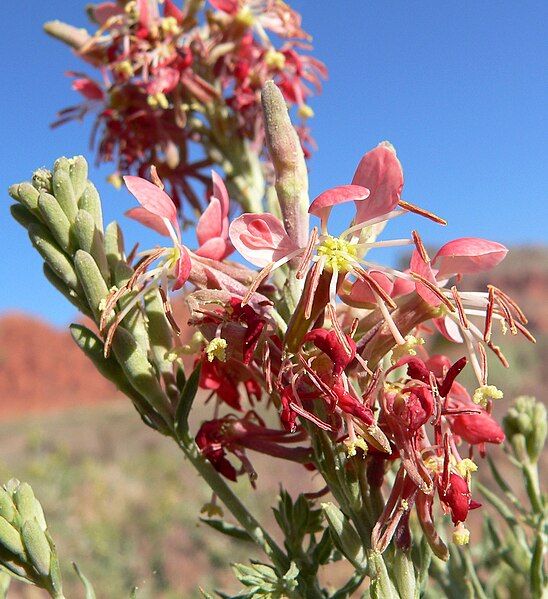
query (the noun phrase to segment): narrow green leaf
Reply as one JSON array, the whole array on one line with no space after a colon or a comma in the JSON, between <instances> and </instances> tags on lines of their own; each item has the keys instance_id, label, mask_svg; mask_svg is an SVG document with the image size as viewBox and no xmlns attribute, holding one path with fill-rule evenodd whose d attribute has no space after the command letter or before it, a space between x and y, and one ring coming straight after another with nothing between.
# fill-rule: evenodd
<instances>
[{"instance_id":1,"label":"narrow green leaf","mask_svg":"<svg viewBox=\"0 0 548 599\"><path fill-rule=\"evenodd\" d=\"M175 429L179 437L179 438L188 431L188 418L190 411L198 390L201 368L201 364L198 365L191 374L181 392L179 402L176 410L175 421Z\"/></svg>"},{"instance_id":2,"label":"narrow green leaf","mask_svg":"<svg viewBox=\"0 0 548 599\"><path fill-rule=\"evenodd\" d=\"M91 583L83 573L75 562L73 562L73 566L75 571L83 585L85 594L85 599L96 599L96 595Z\"/></svg>"},{"instance_id":3,"label":"narrow green leaf","mask_svg":"<svg viewBox=\"0 0 548 599\"><path fill-rule=\"evenodd\" d=\"M238 540L241 540L250 542L254 542L247 532L243 529L227 522L218 519L200 518L200 521L206 524L217 531Z\"/></svg>"},{"instance_id":4,"label":"narrow green leaf","mask_svg":"<svg viewBox=\"0 0 548 599\"><path fill-rule=\"evenodd\" d=\"M536 537L533 549L533 557L531 563L529 577L530 575L530 580L532 599L542 599L543 593L546 589L546 586L544 572L544 544L542 532L539 532Z\"/></svg>"}]
</instances>

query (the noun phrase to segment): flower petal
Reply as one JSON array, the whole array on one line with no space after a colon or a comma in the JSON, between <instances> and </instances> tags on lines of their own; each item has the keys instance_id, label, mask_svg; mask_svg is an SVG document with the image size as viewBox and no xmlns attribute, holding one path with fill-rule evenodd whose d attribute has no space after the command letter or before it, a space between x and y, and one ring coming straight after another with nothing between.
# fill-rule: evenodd
<instances>
[{"instance_id":1,"label":"flower petal","mask_svg":"<svg viewBox=\"0 0 548 599\"><path fill-rule=\"evenodd\" d=\"M191 269L191 260L189 254L187 250L184 246L180 245L178 247L180 253L180 257L176 265L176 279L172 287L173 291L180 289L188 279Z\"/></svg>"},{"instance_id":2,"label":"flower petal","mask_svg":"<svg viewBox=\"0 0 548 599\"><path fill-rule=\"evenodd\" d=\"M157 232L162 235L169 237L170 234L162 218L150 212L141 206L137 206L125 212L125 216L132 219Z\"/></svg>"},{"instance_id":3,"label":"flower petal","mask_svg":"<svg viewBox=\"0 0 548 599\"><path fill-rule=\"evenodd\" d=\"M157 186L143 178L135 176L124 176L123 178L127 188L138 201L144 209L153 214L162 218L167 218L173 225L176 231L180 231L177 219L177 211L175 205L169 196Z\"/></svg>"},{"instance_id":4,"label":"flower petal","mask_svg":"<svg viewBox=\"0 0 548 599\"><path fill-rule=\"evenodd\" d=\"M228 256L234 249L232 245L228 239L224 239L220 237L217 237L209 239L196 250L193 252L197 255L214 260L222 260Z\"/></svg>"},{"instance_id":5,"label":"flower petal","mask_svg":"<svg viewBox=\"0 0 548 599\"><path fill-rule=\"evenodd\" d=\"M350 201L359 201L363 200L369 196L369 189L359 185L345 185L332 188L323 192L313 200L309 208L309 213L319 217L323 220L325 220L333 206Z\"/></svg>"},{"instance_id":6,"label":"flower petal","mask_svg":"<svg viewBox=\"0 0 548 599\"><path fill-rule=\"evenodd\" d=\"M220 237L222 232L222 210L220 201L213 196L209 204L199 219L196 226L196 234L199 246L201 246L211 239L216 237Z\"/></svg>"},{"instance_id":7,"label":"flower petal","mask_svg":"<svg viewBox=\"0 0 548 599\"><path fill-rule=\"evenodd\" d=\"M410 272L418 274L428 281L437 286L435 275L429 263L425 262L417 250L414 250L410 263ZM415 286L417 293L421 296L424 301L433 306L439 306L441 302L440 298L425 285L419 281L416 281Z\"/></svg>"},{"instance_id":8,"label":"flower petal","mask_svg":"<svg viewBox=\"0 0 548 599\"><path fill-rule=\"evenodd\" d=\"M403 173L401 165L396 156L395 148L388 142L381 142L377 147L364 155L359 163L351 183L368 188L370 192L369 198L365 201L356 201L356 223L360 223L387 213L394 209L401 198L401 193L403 186Z\"/></svg>"},{"instance_id":9,"label":"flower petal","mask_svg":"<svg viewBox=\"0 0 548 599\"><path fill-rule=\"evenodd\" d=\"M455 343L463 343L463 338L459 327L457 323L451 318L445 315L444 317L433 319L433 323L438 331L447 339Z\"/></svg>"},{"instance_id":10,"label":"flower petal","mask_svg":"<svg viewBox=\"0 0 548 599\"><path fill-rule=\"evenodd\" d=\"M273 215L266 213L259 214L245 213L232 222L229 229L229 236L234 246L244 258L256 266L263 267L271 262L282 258L298 248L292 242L285 230L282 223Z\"/></svg>"},{"instance_id":11,"label":"flower petal","mask_svg":"<svg viewBox=\"0 0 548 599\"><path fill-rule=\"evenodd\" d=\"M472 274L491 269L500 263L505 257L508 251L506 247L499 243L479 238L460 238L449 242L440 249L434 258L433 262L439 270L439 275L466 274Z\"/></svg>"},{"instance_id":12,"label":"flower petal","mask_svg":"<svg viewBox=\"0 0 548 599\"><path fill-rule=\"evenodd\" d=\"M371 287L367 282L358 278L353 284L348 294L345 295L339 294L343 302L351 306L361 308L374 308L377 304L376 296ZM368 273L388 295L392 295L394 284L390 278L382 272L373 270L368 271ZM414 284L411 288L414 289Z\"/></svg>"}]
</instances>

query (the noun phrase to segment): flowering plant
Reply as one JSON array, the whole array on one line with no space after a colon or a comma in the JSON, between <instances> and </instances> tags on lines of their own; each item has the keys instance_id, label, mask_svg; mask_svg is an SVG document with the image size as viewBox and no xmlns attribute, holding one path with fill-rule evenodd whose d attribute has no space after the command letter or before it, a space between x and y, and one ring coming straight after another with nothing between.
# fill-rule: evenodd
<instances>
[{"instance_id":1,"label":"flowering plant","mask_svg":"<svg viewBox=\"0 0 548 599\"><path fill-rule=\"evenodd\" d=\"M130 399L145 424L175 443L213 493L200 519L221 534L257 546L263 558L233 567L242 589L234 598L373 598L542 596L547 584L544 568L546 502L539 485L538 465L546 435L546 413L532 398L520 397L500 425L492 409L503 393L488 380L488 356L510 366L497 342L498 329L533 341L524 312L506 292L492 285L478 292L464 289L462 278L497 267L508 251L498 242L475 238L453 239L431 254L415 229L404 239L384 239L389 220L414 214L445 226L444 219L405 198L403 169L394 147L385 140L364 154L350 180L325 191L310 202L306 161L314 145L306 121L313 113L307 102L327 75L325 66L310 54L310 36L302 29L300 15L281 0L187 0L180 9L172 0L116 0L89 6L88 13L97 30L92 34L58 21L48 23L45 31L69 45L96 74L68 73L83 101L60 112L55 126L93 114L97 161L115 163L110 182L129 191L137 203L125 214L168 240L151 249L126 251L122 230L115 221L104 227L101 201L82 156L58 159L51 170L38 169L29 181L11 186L12 212L43 259L45 276L88 320L70 326L73 338L99 371ZM12 479L0 489L0 597L6 594L10 576L37 585L57 599L64 598L58 556L41 507L29 485ZM261 485L258 452L280 467L280 493L273 510L279 531L270 532L245 506L237 484ZM475 479L490 447L506 442L504 449L523 480L529 506L488 458L487 462L500 494ZM368 252L394 246L410 247L409 263L398 270L370 257ZM468 521L483 502L495 509L500 527L487 514L483 535L471 535ZM335 590L325 582L324 569L336 561L351 564L348 580ZM285 466L303 472L302 492L294 499L283 487ZM343 204L353 206L353 214L342 233L335 234L329 216ZM88 599L96 597L92 583L75 567ZM188 320L181 323L172 305L186 302ZM437 352L436 337L453 346L450 356ZM189 245L184 230L192 222L197 243ZM476 382L464 385L467 370Z\"/></svg>"},{"instance_id":2,"label":"flowering plant","mask_svg":"<svg viewBox=\"0 0 548 599\"><path fill-rule=\"evenodd\" d=\"M130 398L146 424L174 440L214 493L202 519L223 534L253 542L262 549L268 561L235 565L235 574L245 589L238 597L352 597L360 588L370 597L411 597L448 590L464 582L472 596L488 596L467 550L461 549L471 541L466 522L471 511L480 508L478 487L508 523L515 540L508 539L507 559L529 559L529 581L535 598L545 583L542 565L544 500L540 494L536 466L546 433L543 408L524 398L509 415L505 428L515 460L524 474L533 512L520 515L535 532L527 537L500 498L472 481L489 444L502 444L506 434L492 414L492 406L503 394L488 382L488 352L508 366L495 338L494 324L534 341L526 328L527 318L508 294L490 285L485 292L460 291L457 285L463 276L495 267L506 256L507 248L496 242L469 237L447 242L431 259L417 231L407 239L379 240L387 221L413 213L445 225L442 218L403 199L403 170L392 145L385 141L363 155L351 183L326 190L309 204L307 172L300 140L291 124L282 91L271 81L262 88L266 140L275 175L276 202L274 212L246 212L230 221L230 195L220 175L213 171L210 202L196 226L197 248L185 246L174 201L166 192L159 170L152 167L149 179L126 175L125 185L139 203L126 214L171 240L171 245L127 255L120 227L115 222L103 227L101 204L82 157L58 159L52 171L38 170L31 181L11 186L12 215L28 230L31 241L44 259L45 274L58 290L95 324L95 330L79 323L71 326L73 338L101 372ZM231 486L241 476L255 486L261 480L252 458L256 452L294 463L322 480L322 486L306 489L295 501L283 490L274 513L284 539L283 548L249 512ZM39 563L23 533L23 550L7 544L0 541L32 573L20 574L61 598L60 580ZM397 270L368 259L369 249L408 244L413 249L408 269ZM346 558L355 570L346 584L336 591L323 588L320 575L323 564ZM347 229L335 237L328 229L330 212L349 201L356 208ZM439 333L463 350L456 361L430 351L432 337ZM196 402L213 400L212 416L192 431L188 418ZM173 293L182 289L190 313L188 323L177 323L172 312ZM469 362L477 382L470 393L457 379ZM518 501L492 466L507 498ZM234 260L236 253L261 270L256 271ZM184 360L189 355L195 360L192 372L185 371ZM184 341L180 330L187 325L193 334ZM224 521L220 504L236 522ZM42 559L53 551L42 542ZM310 230L309 216L320 219ZM12 561L2 565L16 574Z\"/></svg>"}]
</instances>

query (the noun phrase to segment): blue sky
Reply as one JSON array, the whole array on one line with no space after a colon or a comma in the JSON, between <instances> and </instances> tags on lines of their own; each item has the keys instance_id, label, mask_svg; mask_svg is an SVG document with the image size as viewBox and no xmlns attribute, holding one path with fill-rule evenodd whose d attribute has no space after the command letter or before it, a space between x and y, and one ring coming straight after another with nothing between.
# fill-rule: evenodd
<instances>
[{"instance_id":1,"label":"blue sky","mask_svg":"<svg viewBox=\"0 0 548 599\"><path fill-rule=\"evenodd\" d=\"M450 222L446 229L412 218L401 218L386 231L392 237L405 237L410 229L419 226L426 242L435 246L458 236L481 236L512 244L546 242L546 176L548 127L546 119L548 50L546 42L547 2L441 2L293 0L292 5L302 13L304 26L314 37L315 55L325 61L331 72L322 96L312 101L316 116L312 124L319 149L311 163L311 191L314 195L329 187L349 182L360 156L385 138L396 146L406 177L404 198L438 212ZM6 190L10 183L28 178L37 166L49 166L58 155L85 154L89 159L89 125L72 124L51 132L48 126L58 109L78 101L62 72L83 67L63 46L42 34L41 23L54 18L85 26L84 1L51 0L47 2L11 2L0 41L4 64L4 83L0 103L2 137L0 187ZM40 260L31 248L24 231L9 218L9 199L6 193L2 208L0 311L19 308L63 325L73 317L73 309L43 280ZM119 218L132 203L128 194L113 191L105 182L109 167L91 173L102 194L107 218ZM137 225L128 226L128 238L135 241L141 232Z\"/></svg>"}]
</instances>

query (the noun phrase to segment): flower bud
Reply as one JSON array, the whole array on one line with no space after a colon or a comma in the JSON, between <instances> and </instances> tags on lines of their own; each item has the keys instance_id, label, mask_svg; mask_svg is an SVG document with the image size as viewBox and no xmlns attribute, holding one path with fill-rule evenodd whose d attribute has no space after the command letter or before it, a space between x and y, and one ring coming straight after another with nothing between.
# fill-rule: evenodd
<instances>
[{"instance_id":1,"label":"flower bud","mask_svg":"<svg viewBox=\"0 0 548 599\"><path fill-rule=\"evenodd\" d=\"M30 240L34 246L55 274L71 289L79 293L82 291L74 268L64 252L60 250L55 241L46 228L41 225L31 225L28 230Z\"/></svg>"},{"instance_id":2,"label":"flower bud","mask_svg":"<svg viewBox=\"0 0 548 599\"><path fill-rule=\"evenodd\" d=\"M49 574L51 562L51 549L45 534L35 519L24 522L22 527L21 534L22 539L29 558L40 575L45 576Z\"/></svg>"},{"instance_id":3,"label":"flower bud","mask_svg":"<svg viewBox=\"0 0 548 599\"><path fill-rule=\"evenodd\" d=\"M97 321L100 319L102 303L109 293L107 285L102 275L96 262L90 254L81 249L76 252L74 259L74 265L77 275L94 316Z\"/></svg>"},{"instance_id":4,"label":"flower bud","mask_svg":"<svg viewBox=\"0 0 548 599\"><path fill-rule=\"evenodd\" d=\"M534 463L538 461L545 443L547 431L546 409L544 405L536 400L534 397L526 396L517 397L515 404L510 409L503 422L504 428L509 441L517 455L518 459L522 460L527 459Z\"/></svg>"},{"instance_id":5,"label":"flower bud","mask_svg":"<svg viewBox=\"0 0 548 599\"><path fill-rule=\"evenodd\" d=\"M69 220L57 201L53 195L41 190L38 202L38 206L44 221L55 239L61 248L67 253L71 253L72 249L72 240Z\"/></svg>"},{"instance_id":6,"label":"flower bud","mask_svg":"<svg viewBox=\"0 0 548 599\"><path fill-rule=\"evenodd\" d=\"M86 187L88 172L88 166L87 162L83 156L76 156L69 160L69 174L76 199L79 200Z\"/></svg>"},{"instance_id":7,"label":"flower bud","mask_svg":"<svg viewBox=\"0 0 548 599\"><path fill-rule=\"evenodd\" d=\"M40 212L38 206L39 193L29 182L24 182L18 185L10 187L10 195L28 209L32 213L40 218Z\"/></svg>"},{"instance_id":8,"label":"flower bud","mask_svg":"<svg viewBox=\"0 0 548 599\"><path fill-rule=\"evenodd\" d=\"M323 513L326 519L334 543L345 556L356 568L360 570L366 568L366 555L360 537L350 522L338 507L330 502L321 504Z\"/></svg>"},{"instance_id":9,"label":"flower bud","mask_svg":"<svg viewBox=\"0 0 548 599\"><path fill-rule=\"evenodd\" d=\"M66 158L59 158L55 163L54 167L52 184L53 188L53 193L59 204L70 222L73 222L78 211L78 206L74 188L70 176L70 161Z\"/></svg>"},{"instance_id":10,"label":"flower bud","mask_svg":"<svg viewBox=\"0 0 548 599\"><path fill-rule=\"evenodd\" d=\"M88 180L83 192L79 199L78 204L80 208L88 212L94 218L95 225L100 232L103 232L103 226L102 209L99 194L93 183Z\"/></svg>"},{"instance_id":11,"label":"flower bud","mask_svg":"<svg viewBox=\"0 0 548 599\"><path fill-rule=\"evenodd\" d=\"M275 185L282 213L285 228L290 238L301 248L307 244L309 226L308 207L309 203L308 192L308 176L305 160L298 136L291 123L285 101L282 94L273 81L267 81L262 90L262 101L268 149L275 170L276 180Z\"/></svg>"},{"instance_id":12,"label":"flower bud","mask_svg":"<svg viewBox=\"0 0 548 599\"><path fill-rule=\"evenodd\" d=\"M52 180L52 174L50 170L42 168L36 170L33 174L32 179L32 185L39 191L44 191L48 193L53 193Z\"/></svg>"}]
</instances>

